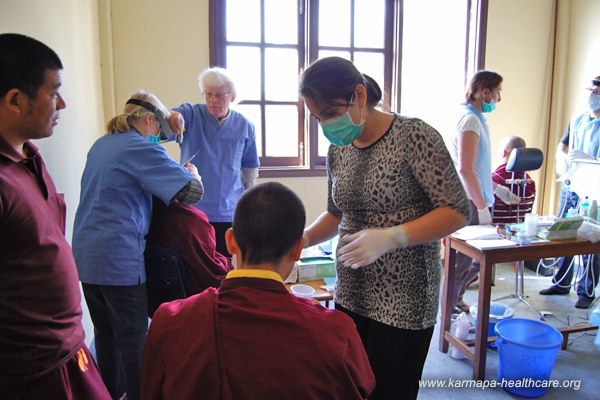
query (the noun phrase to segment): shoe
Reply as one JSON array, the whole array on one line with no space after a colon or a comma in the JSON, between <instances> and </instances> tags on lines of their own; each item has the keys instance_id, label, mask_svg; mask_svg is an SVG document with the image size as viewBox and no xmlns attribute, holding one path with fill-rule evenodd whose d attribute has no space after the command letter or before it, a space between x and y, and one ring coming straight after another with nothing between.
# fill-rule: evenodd
<instances>
[{"instance_id":1,"label":"shoe","mask_svg":"<svg viewBox=\"0 0 600 400\"><path fill-rule=\"evenodd\" d=\"M571 289L567 288L561 288L556 286L552 286L550 287L539 291L539 294L544 295L564 295L569 293Z\"/></svg>"},{"instance_id":2,"label":"shoe","mask_svg":"<svg viewBox=\"0 0 600 400\"><path fill-rule=\"evenodd\" d=\"M477 275L476 275L467 283L466 287L468 288L469 287L478 280L479 276Z\"/></svg>"},{"instance_id":3,"label":"shoe","mask_svg":"<svg viewBox=\"0 0 600 400\"><path fill-rule=\"evenodd\" d=\"M459 300L456 306L456 308L467 313L470 313L470 306L463 301L464 300Z\"/></svg>"},{"instance_id":4,"label":"shoe","mask_svg":"<svg viewBox=\"0 0 600 400\"><path fill-rule=\"evenodd\" d=\"M594 298L593 298L582 296L581 295L575 304L575 308L582 309L587 309L590 307L594 300Z\"/></svg>"}]
</instances>

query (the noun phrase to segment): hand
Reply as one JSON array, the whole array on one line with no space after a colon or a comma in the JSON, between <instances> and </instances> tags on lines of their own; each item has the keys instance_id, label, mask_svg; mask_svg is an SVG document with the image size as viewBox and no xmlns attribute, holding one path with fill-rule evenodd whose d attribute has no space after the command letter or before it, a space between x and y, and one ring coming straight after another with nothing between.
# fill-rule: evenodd
<instances>
[{"instance_id":1,"label":"hand","mask_svg":"<svg viewBox=\"0 0 600 400\"><path fill-rule=\"evenodd\" d=\"M310 239L306 231L304 231L302 236L304 240L303 247L303 248L307 248L310 247Z\"/></svg>"},{"instance_id":2,"label":"hand","mask_svg":"<svg viewBox=\"0 0 600 400\"><path fill-rule=\"evenodd\" d=\"M497 185L495 189L494 190L494 194L501 200L506 204L517 204L520 202L520 198L511 191L508 187L500 185Z\"/></svg>"},{"instance_id":3,"label":"hand","mask_svg":"<svg viewBox=\"0 0 600 400\"><path fill-rule=\"evenodd\" d=\"M187 162L183 167L187 169L189 173L199 180L201 180L201 178L199 175L197 168L194 164Z\"/></svg>"},{"instance_id":4,"label":"hand","mask_svg":"<svg viewBox=\"0 0 600 400\"><path fill-rule=\"evenodd\" d=\"M354 234L344 236L340 240L348 243L340 248L337 253L338 259L345 266L355 269L365 266L372 263L384 254L392 250L399 248L404 248L408 246L408 237L402 226L395 226L388 228L363 230Z\"/></svg>"},{"instance_id":5,"label":"hand","mask_svg":"<svg viewBox=\"0 0 600 400\"><path fill-rule=\"evenodd\" d=\"M593 160L595 158L591 156L582 151L573 149L568 152L567 159L569 163L571 163L576 159L589 159Z\"/></svg>"},{"instance_id":6,"label":"hand","mask_svg":"<svg viewBox=\"0 0 600 400\"><path fill-rule=\"evenodd\" d=\"M167 117L167 121L173 132L177 133L175 134L181 133L184 131L185 123L183 118L181 114L177 112L173 112Z\"/></svg>"},{"instance_id":7,"label":"hand","mask_svg":"<svg viewBox=\"0 0 600 400\"><path fill-rule=\"evenodd\" d=\"M480 210L477 210L478 216L479 225L491 225L491 215L489 209L486 207Z\"/></svg>"}]
</instances>

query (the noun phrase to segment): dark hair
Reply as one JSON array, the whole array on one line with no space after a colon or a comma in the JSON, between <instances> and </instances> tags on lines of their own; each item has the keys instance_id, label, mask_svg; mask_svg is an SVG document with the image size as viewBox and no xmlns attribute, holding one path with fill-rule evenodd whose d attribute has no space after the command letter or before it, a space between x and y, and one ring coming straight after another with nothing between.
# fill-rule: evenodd
<instances>
[{"instance_id":1,"label":"dark hair","mask_svg":"<svg viewBox=\"0 0 600 400\"><path fill-rule=\"evenodd\" d=\"M474 101L476 92L481 89L489 89L490 91L496 88L503 80L502 76L495 72L486 70L482 70L475 73L471 79L465 97L465 101Z\"/></svg>"},{"instance_id":2,"label":"dark hair","mask_svg":"<svg viewBox=\"0 0 600 400\"><path fill-rule=\"evenodd\" d=\"M233 223L233 231L235 239L244 257L244 262L250 264L271 263L278 262L292 247L302 237L306 219L304 206L300 198L290 189L278 182L267 182L253 187L241 196L236 207Z\"/></svg>"},{"instance_id":3,"label":"dark hair","mask_svg":"<svg viewBox=\"0 0 600 400\"><path fill-rule=\"evenodd\" d=\"M21 34L8 33L6 34L0 34L0 98L4 97L8 91L15 88L25 93L30 99L34 99L38 90L45 82L45 74L47 70L59 70L63 68L60 58L53 50L43 43L35 39Z\"/></svg>"},{"instance_id":4,"label":"dark hair","mask_svg":"<svg viewBox=\"0 0 600 400\"><path fill-rule=\"evenodd\" d=\"M356 86L360 84L364 85L367 91L367 105L372 108L376 106L382 99L382 92L377 82L367 75L360 73L353 63L346 59L339 57L326 57L316 61L305 70L299 77L299 92L300 96L308 98L317 103L324 104L335 104L336 100L343 99L350 102L355 90Z\"/></svg>"}]
</instances>

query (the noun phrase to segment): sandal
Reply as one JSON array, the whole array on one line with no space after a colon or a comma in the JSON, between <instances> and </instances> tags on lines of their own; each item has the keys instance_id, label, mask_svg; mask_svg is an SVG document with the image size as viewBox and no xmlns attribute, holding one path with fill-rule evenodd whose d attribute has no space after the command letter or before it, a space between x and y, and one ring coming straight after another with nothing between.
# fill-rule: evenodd
<instances>
[{"instance_id":1,"label":"sandal","mask_svg":"<svg viewBox=\"0 0 600 400\"><path fill-rule=\"evenodd\" d=\"M470 286L478 280L479 276L477 275L476 275L467 283L466 288L470 287Z\"/></svg>"}]
</instances>

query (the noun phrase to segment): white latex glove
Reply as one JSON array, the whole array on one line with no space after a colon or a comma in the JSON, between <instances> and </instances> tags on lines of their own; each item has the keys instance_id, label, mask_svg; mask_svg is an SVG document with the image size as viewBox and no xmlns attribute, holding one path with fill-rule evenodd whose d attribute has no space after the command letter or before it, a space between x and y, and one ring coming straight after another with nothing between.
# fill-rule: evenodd
<instances>
[{"instance_id":1,"label":"white latex glove","mask_svg":"<svg viewBox=\"0 0 600 400\"><path fill-rule=\"evenodd\" d=\"M587 159L594 160L595 158L582 151L573 149L569 151L567 157L568 162L570 163L574 161L576 159Z\"/></svg>"},{"instance_id":2,"label":"white latex glove","mask_svg":"<svg viewBox=\"0 0 600 400\"><path fill-rule=\"evenodd\" d=\"M494 190L494 194L501 200L506 204L517 204L520 202L520 198L511 191L508 187L500 185L497 185L495 189Z\"/></svg>"},{"instance_id":3,"label":"white latex glove","mask_svg":"<svg viewBox=\"0 0 600 400\"><path fill-rule=\"evenodd\" d=\"M340 240L348 243L337 251L338 260L345 266L355 269L371 264L381 256L390 251L399 248L404 248L408 246L408 237L404 229L400 226L394 226L389 228L363 230L354 234L343 236Z\"/></svg>"},{"instance_id":4,"label":"white latex glove","mask_svg":"<svg viewBox=\"0 0 600 400\"><path fill-rule=\"evenodd\" d=\"M486 206L486 208L479 210L477 210L478 216L479 225L491 225L491 215L489 210Z\"/></svg>"}]
</instances>

